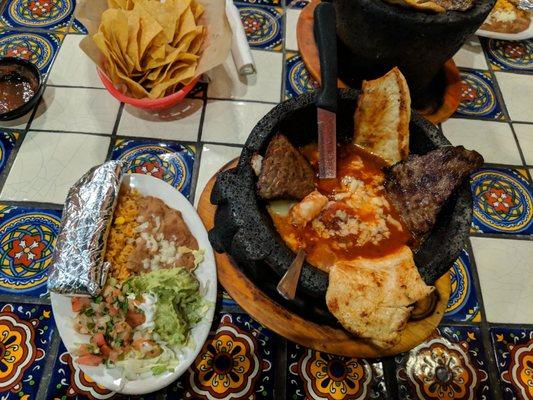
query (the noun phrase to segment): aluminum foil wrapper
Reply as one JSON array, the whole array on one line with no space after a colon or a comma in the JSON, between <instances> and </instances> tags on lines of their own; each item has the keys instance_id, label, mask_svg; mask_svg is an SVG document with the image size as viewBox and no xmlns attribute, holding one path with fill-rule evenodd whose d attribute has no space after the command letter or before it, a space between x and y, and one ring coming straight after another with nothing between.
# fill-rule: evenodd
<instances>
[{"instance_id":1,"label":"aluminum foil wrapper","mask_svg":"<svg viewBox=\"0 0 533 400\"><path fill-rule=\"evenodd\" d=\"M119 161L109 161L88 171L70 190L65 203L61 225L54 252L52 266L48 282L49 291L66 295L85 296L96 296L104 286L110 264L104 261L105 247L117 199L119 194L123 172L123 163Z\"/></svg>"}]
</instances>

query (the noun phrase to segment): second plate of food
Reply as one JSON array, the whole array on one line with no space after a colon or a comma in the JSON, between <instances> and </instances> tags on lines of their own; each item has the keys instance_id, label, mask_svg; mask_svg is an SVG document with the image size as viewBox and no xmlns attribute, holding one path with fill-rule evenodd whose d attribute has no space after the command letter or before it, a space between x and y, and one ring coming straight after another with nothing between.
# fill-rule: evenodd
<instances>
[{"instance_id":1,"label":"second plate of food","mask_svg":"<svg viewBox=\"0 0 533 400\"><path fill-rule=\"evenodd\" d=\"M195 209L179 191L159 179L147 175L131 174L124 179L107 242L106 259L111 265L105 288L96 298L74 298L51 293L52 308L61 338L76 364L98 384L110 390L125 394L144 394L164 388L182 375L194 360L208 336L213 317L216 299L217 279L213 252L205 229Z\"/></svg>"}]
</instances>

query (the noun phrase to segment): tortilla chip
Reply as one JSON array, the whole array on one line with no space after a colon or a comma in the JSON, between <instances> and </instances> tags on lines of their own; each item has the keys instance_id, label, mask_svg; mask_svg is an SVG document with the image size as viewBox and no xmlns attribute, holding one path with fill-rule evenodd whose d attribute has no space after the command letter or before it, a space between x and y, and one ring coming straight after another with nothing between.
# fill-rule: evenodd
<instances>
[{"instance_id":1,"label":"tortilla chip","mask_svg":"<svg viewBox=\"0 0 533 400\"><path fill-rule=\"evenodd\" d=\"M135 97L158 98L191 81L196 71L206 31L205 27L197 25L197 20L204 11L202 5L193 0L166 0L162 2L158 0L108 0L109 8L102 13L101 22L97 33L91 37L105 59L104 68L112 82Z\"/></svg>"},{"instance_id":2,"label":"tortilla chip","mask_svg":"<svg viewBox=\"0 0 533 400\"><path fill-rule=\"evenodd\" d=\"M175 76L168 80L153 87L148 96L153 99L161 97L165 95L168 88L177 83L183 83L184 85L188 84L193 77L196 70L197 64L193 64L189 66L179 70L175 72Z\"/></svg>"},{"instance_id":3,"label":"tortilla chip","mask_svg":"<svg viewBox=\"0 0 533 400\"><path fill-rule=\"evenodd\" d=\"M125 10L132 10L134 5L132 0L108 0L108 7L111 8L117 8Z\"/></svg>"}]
</instances>

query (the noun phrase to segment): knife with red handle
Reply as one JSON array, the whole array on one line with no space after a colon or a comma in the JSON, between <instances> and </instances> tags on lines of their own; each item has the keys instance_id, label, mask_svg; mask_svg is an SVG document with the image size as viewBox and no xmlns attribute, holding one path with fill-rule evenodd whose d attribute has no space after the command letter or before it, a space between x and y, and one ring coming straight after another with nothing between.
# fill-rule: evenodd
<instances>
[{"instance_id":1,"label":"knife with red handle","mask_svg":"<svg viewBox=\"0 0 533 400\"><path fill-rule=\"evenodd\" d=\"M321 2L316 8L314 12L314 34L318 49L319 55L321 75L321 87L316 97L317 114L318 136L319 166L319 179L326 179L336 178L336 122L337 100L337 52L336 19L334 5L328 2Z\"/></svg>"}]
</instances>

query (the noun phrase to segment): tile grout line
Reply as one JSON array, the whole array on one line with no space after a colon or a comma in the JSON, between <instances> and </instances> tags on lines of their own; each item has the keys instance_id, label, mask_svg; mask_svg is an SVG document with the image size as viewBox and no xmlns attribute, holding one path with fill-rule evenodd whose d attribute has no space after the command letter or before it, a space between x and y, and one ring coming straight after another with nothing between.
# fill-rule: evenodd
<instances>
[{"instance_id":1,"label":"tile grout line","mask_svg":"<svg viewBox=\"0 0 533 400\"><path fill-rule=\"evenodd\" d=\"M197 134L197 139L195 145L196 150L195 154L195 158L193 166L193 170L191 179L190 192L188 197L190 202L194 207L196 192L200 170L202 154L203 150L203 145L201 141L201 137L203 133L203 126L207 109L207 94L208 84L203 93L202 98L202 108Z\"/></svg>"},{"instance_id":2,"label":"tile grout line","mask_svg":"<svg viewBox=\"0 0 533 400\"><path fill-rule=\"evenodd\" d=\"M490 337L490 332L482 293L481 284L479 278L475 256L470 238L468 238L466 245L470 260L471 271L474 285L478 299L481 315L480 328L482 342L487 363L488 382L496 399L498 400L503 398L499 378L497 371L497 362L494 355L492 343Z\"/></svg>"},{"instance_id":3,"label":"tile grout line","mask_svg":"<svg viewBox=\"0 0 533 400\"><path fill-rule=\"evenodd\" d=\"M57 326L56 326L52 336L51 342L49 347L49 351L46 356L48 357L44 366L40 384L36 395L37 400L43 400L49 398L48 393L50 389L50 385L52 382L53 369L55 362L59 355L59 350L61 339L57 330Z\"/></svg>"}]
</instances>

